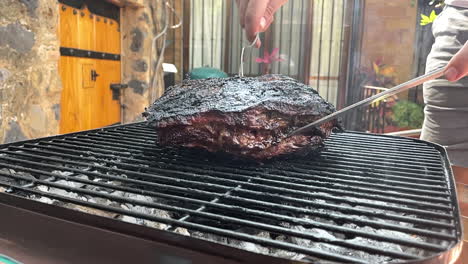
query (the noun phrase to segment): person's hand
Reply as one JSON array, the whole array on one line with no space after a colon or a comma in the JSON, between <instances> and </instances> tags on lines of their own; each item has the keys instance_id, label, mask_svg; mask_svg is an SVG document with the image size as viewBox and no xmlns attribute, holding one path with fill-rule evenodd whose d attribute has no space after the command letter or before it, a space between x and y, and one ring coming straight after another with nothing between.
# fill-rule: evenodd
<instances>
[{"instance_id":1,"label":"person's hand","mask_svg":"<svg viewBox=\"0 0 468 264\"><path fill-rule=\"evenodd\" d=\"M468 75L468 42L466 42L464 46L455 55L449 62L446 68L445 75L445 76L447 80L452 82L457 81L462 78Z\"/></svg>"},{"instance_id":2,"label":"person's hand","mask_svg":"<svg viewBox=\"0 0 468 264\"><path fill-rule=\"evenodd\" d=\"M257 33L266 31L273 21L273 17L275 12L283 5L288 1L286 0L236 0L238 8L241 27L246 31L247 38L250 42L254 41ZM258 49L261 44L259 39L255 45Z\"/></svg>"}]
</instances>

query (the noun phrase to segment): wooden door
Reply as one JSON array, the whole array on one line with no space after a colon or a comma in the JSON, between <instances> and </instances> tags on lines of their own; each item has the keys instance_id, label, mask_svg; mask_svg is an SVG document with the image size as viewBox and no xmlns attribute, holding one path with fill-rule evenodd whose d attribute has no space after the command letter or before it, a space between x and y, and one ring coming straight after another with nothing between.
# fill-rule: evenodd
<instances>
[{"instance_id":1,"label":"wooden door","mask_svg":"<svg viewBox=\"0 0 468 264\"><path fill-rule=\"evenodd\" d=\"M61 98L61 110L60 133L67 133L112 125L120 122L120 105L119 98L114 96L110 88L110 84L119 84L121 80L120 55L120 34L118 21L91 13L85 5L79 9L63 4L59 4L60 20L59 30L61 53L59 68L63 88Z\"/></svg>"}]
</instances>

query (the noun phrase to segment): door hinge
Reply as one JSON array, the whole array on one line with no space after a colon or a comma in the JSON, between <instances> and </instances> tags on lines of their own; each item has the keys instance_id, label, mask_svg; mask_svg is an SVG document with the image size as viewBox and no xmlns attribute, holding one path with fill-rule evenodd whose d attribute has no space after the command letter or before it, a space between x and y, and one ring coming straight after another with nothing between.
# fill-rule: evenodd
<instances>
[{"instance_id":1,"label":"door hinge","mask_svg":"<svg viewBox=\"0 0 468 264\"><path fill-rule=\"evenodd\" d=\"M91 70L91 79L92 81L96 81L97 77L99 77L99 74L97 74L96 70Z\"/></svg>"},{"instance_id":2,"label":"door hinge","mask_svg":"<svg viewBox=\"0 0 468 264\"><path fill-rule=\"evenodd\" d=\"M120 100L121 90L126 88L129 86L126 84L110 84L110 88L112 91L112 99L115 100Z\"/></svg>"}]
</instances>

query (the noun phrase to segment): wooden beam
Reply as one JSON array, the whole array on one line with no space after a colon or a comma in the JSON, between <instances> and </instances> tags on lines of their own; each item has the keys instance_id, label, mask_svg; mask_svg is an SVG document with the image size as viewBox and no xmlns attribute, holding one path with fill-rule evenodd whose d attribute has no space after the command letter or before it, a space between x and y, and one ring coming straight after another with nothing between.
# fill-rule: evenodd
<instances>
[{"instance_id":1,"label":"wooden beam","mask_svg":"<svg viewBox=\"0 0 468 264\"><path fill-rule=\"evenodd\" d=\"M121 8L123 8L125 5L123 0L107 0L105 1Z\"/></svg>"},{"instance_id":2,"label":"wooden beam","mask_svg":"<svg viewBox=\"0 0 468 264\"><path fill-rule=\"evenodd\" d=\"M131 7L138 8L144 7L143 1L141 0L104 0L106 1L121 8L127 7Z\"/></svg>"}]
</instances>

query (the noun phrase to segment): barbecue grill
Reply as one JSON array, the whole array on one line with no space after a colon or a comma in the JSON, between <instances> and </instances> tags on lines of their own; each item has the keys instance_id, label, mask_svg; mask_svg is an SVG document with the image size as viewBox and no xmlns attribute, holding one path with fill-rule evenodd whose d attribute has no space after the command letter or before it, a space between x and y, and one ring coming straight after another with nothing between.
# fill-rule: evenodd
<instances>
[{"instance_id":1,"label":"barbecue grill","mask_svg":"<svg viewBox=\"0 0 468 264\"><path fill-rule=\"evenodd\" d=\"M333 134L325 143L326 148L320 155L301 159L278 160L259 164L193 149L180 149L155 145L156 133L142 122L76 133L20 142L0 146L0 209L2 220L0 227L0 247L6 255L24 262L33 259L32 263L161 263L437 263L449 263L460 255L462 232L454 182L445 150L439 146L414 139L350 132Z\"/></svg>"}]
</instances>

